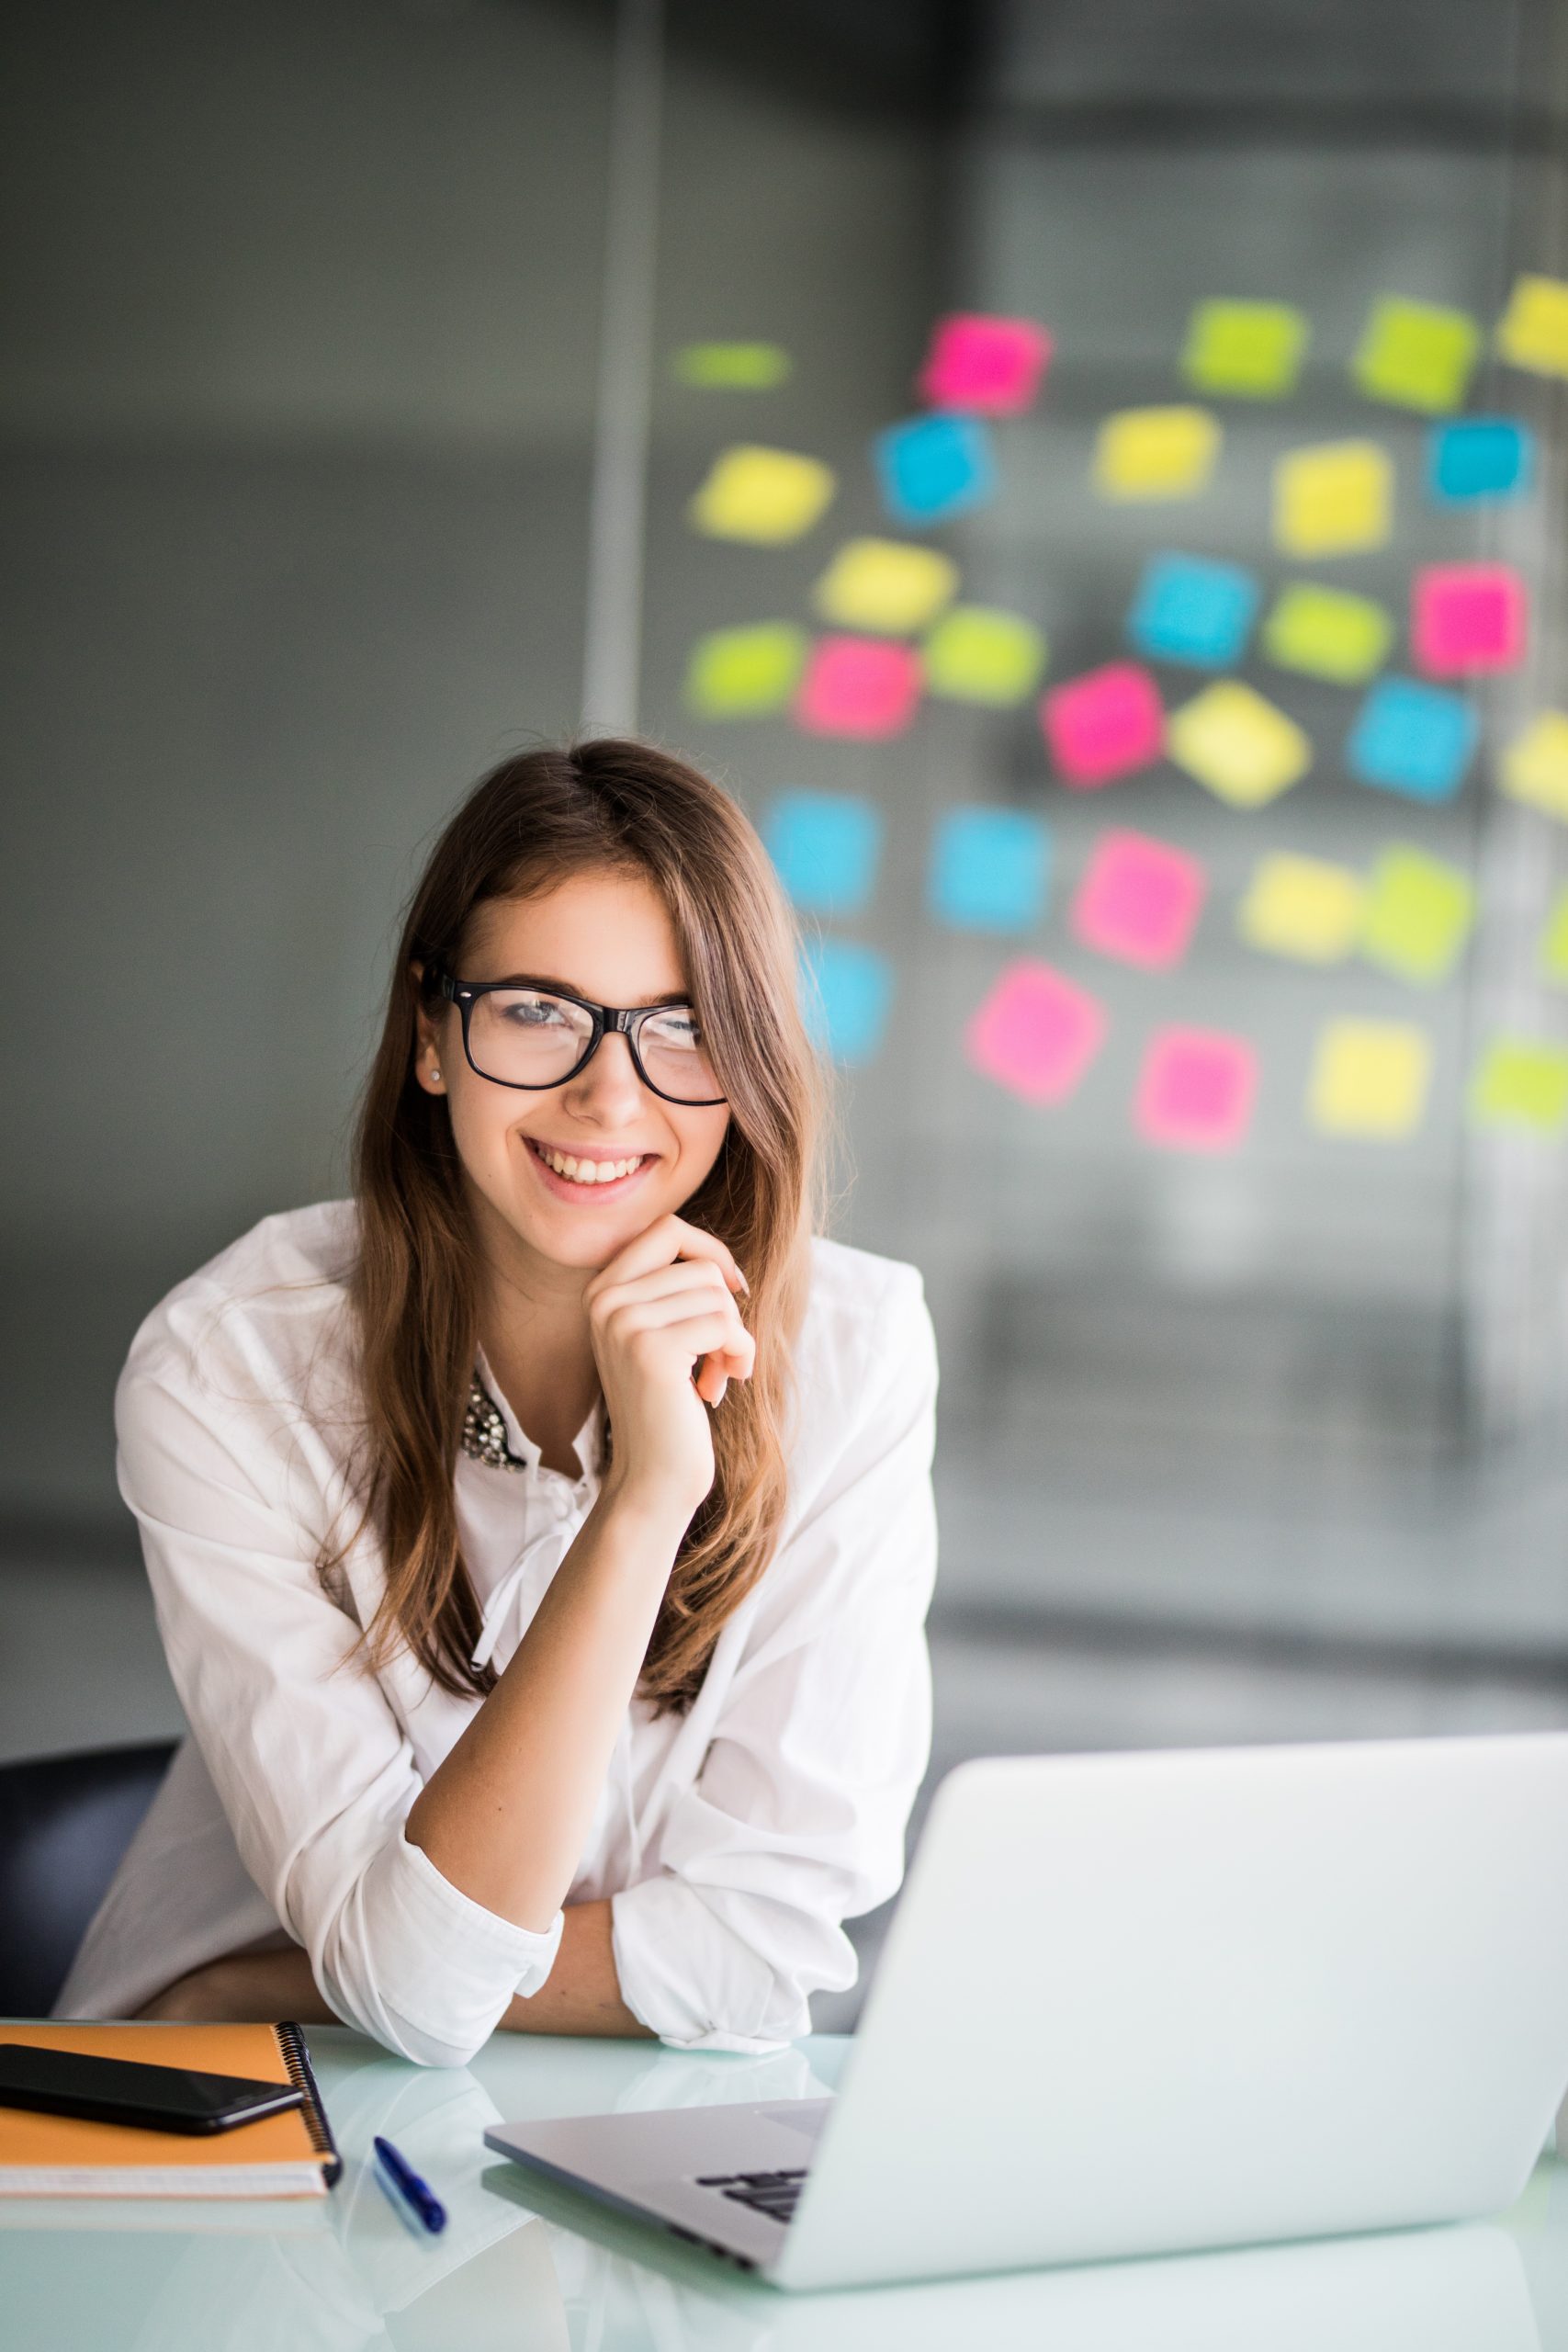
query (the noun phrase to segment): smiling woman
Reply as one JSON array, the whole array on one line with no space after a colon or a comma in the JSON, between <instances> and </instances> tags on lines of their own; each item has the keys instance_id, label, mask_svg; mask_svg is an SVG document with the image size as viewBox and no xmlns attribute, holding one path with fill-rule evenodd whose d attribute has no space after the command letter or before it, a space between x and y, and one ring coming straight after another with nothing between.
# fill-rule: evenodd
<instances>
[{"instance_id":1,"label":"smiling woman","mask_svg":"<svg viewBox=\"0 0 1568 2352\"><path fill-rule=\"evenodd\" d=\"M799 937L768 854L739 806L693 768L644 744L613 739L510 760L479 783L436 842L408 912L356 1132L355 1197L271 1216L173 1291L139 1330L116 1396L121 1489L139 1520L162 1633L192 1732L86 1935L56 2014L339 2018L423 2064L464 2064L492 2030L655 2034L681 2047L767 2049L808 2029L811 1991L849 1985L856 1964L841 1922L893 1894L931 1735L924 1619L934 1574L935 1344L919 1272L822 1233L833 1088L796 1006Z\"/></svg>"}]
</instances>

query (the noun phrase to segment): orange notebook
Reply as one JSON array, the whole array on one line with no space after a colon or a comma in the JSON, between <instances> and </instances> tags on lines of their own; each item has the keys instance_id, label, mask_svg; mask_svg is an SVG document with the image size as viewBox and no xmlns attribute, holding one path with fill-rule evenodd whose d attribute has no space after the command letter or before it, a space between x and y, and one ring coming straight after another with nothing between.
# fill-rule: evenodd
<instances>
[{"instance_id":1,"label":"orange notebook","mask_svg":"<svg viewBox=\"0 0 1568 2352\"><path fill-rule=\"evenodd\" d=\"M210 2135L191 2135L0 2106L0 2196L294 2197L323 2195L343 2171L299 2027L290 2023L177 2023L133 2020L102 2023L59 2021L0 2025L0 2041L294 2084L304 2092L304 2106Z\"/></svg>"}]
</instances>

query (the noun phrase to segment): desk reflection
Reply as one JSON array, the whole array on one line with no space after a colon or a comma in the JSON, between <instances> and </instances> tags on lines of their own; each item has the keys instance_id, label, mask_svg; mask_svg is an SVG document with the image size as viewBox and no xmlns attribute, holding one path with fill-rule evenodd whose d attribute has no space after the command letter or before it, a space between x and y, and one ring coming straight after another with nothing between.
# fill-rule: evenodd
<instances>
[{"instance_id":1,"label":"desk reflection","mask_svg":"<svg viewBox=\"0 0 1568 2352\"><path fill-rule=\"evenodd\" d=\"M39 2199L0 2232L0 2301L6 2340L27 2352L1542 2352L1518 2251L1504 2229L1481 2224L1211 2255L791 2297L496 2158L482 2145L485 2128L509 2119L475 2075L372 2060L323 2068L323 2086L346 2168L338 2190L321 2202L194 2212L189 2205L121 2212ZM626 2060L604 2108L821 2095L826 2087L799 2050L758 2061ZM418 2231L386 2197L369 2160L374 2134L390 2137L439 2188L451 2218L438 2237ZM540 2097L552 2096L554 2059L527 2075Z\"/></svg>"}]
</instances>

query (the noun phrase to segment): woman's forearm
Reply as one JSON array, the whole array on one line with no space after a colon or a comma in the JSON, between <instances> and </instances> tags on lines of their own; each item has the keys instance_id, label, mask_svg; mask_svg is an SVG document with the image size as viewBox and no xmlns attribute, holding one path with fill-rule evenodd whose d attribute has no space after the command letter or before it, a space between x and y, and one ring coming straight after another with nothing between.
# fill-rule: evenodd
<instances>
[{"instance_id":1,"label":"woman's forearm","mask_svg":"<svg viewBox=\"0 0 1568 2352\"><path fill-rule=\"evenodd\" d=\"M655 2038L622 2001L612 1944L610 1900L604 1899L566 1907L561 1944L548 1978L538 1992L526 1999L515 1996L499 2021L500 2029L526 2032L569 2035Z\"/></svg>"},{"instance_id":2,"label":"woman's forearm","mask_svg":"<svg viewBox=\"0 0 1568 2352\"><path fill-rule=\"evenodd\" d=\"M428 1780L407 1816L404 1832L452 1885L488 1910L536 1932L545 1929L563 1902L587 1840L619 1726L630 1701L690 1511L665 1498L606 1487L590 1511L508 1666L456 1744Z\"/></svg>"}]
</instances>

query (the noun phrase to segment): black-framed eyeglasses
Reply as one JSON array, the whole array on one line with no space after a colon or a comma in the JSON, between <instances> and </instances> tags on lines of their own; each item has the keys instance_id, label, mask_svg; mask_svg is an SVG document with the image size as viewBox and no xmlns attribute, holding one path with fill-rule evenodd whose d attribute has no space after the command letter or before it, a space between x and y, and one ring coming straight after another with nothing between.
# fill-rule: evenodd
<instances>
[{"instance_id":1,"label":"black-framed eyeglasses","mask_svg":"<svg viewBox=\"0 0 1568 2352\"><path fill-rule=\"evenodd\" d=\"M533 1091L560 1085L581 1073L609 1030L624 1033L639 1076L655 1094L692 1108L724 1102L694 1007L682 1000L637 1009L599 1005L559 989L546 989L506 981L470 984L439 969L434 976L441 997L457 1005L461 1016L465 1056L475 1073L497 1084Z\"/></svg>"}]
</instances>

